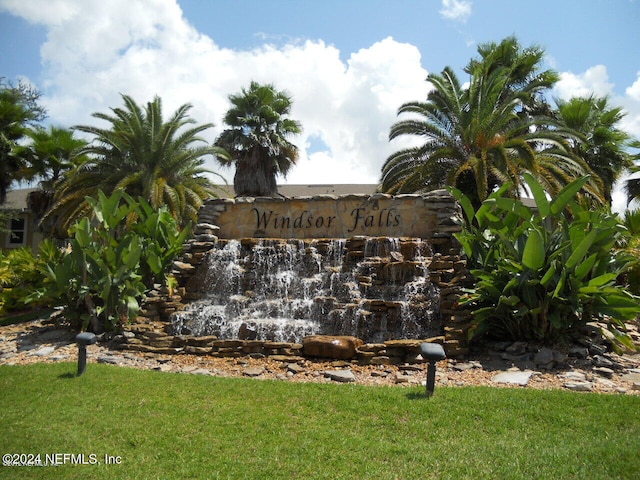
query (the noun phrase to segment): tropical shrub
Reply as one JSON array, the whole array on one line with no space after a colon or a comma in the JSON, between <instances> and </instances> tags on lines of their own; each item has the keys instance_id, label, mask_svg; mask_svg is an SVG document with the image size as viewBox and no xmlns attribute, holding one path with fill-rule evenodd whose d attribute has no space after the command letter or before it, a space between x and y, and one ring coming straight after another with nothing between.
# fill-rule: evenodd
<instances>
[{"instance_id":1,"label":"tropical shrub","mask_svg":"<svg viewBox=\"0 0 640 480\"><path fill-rule=\"evenodd\" d=\"M624 212L623 220L624 224L627 229L628 234L619 247L625 253L635 258L640 259L640 208L633 210L628 210ZM634 262L630 267L625 274L625 279L629 289L633 294L640 295L640 262Z\"/></svg>"},{"instance_id":2,"label":"tropical shrub","mask_svg":"<svg viewBox=\"0 0 640 480\"><path fill-rule=\"evenodd\" d=\"M144 294L145 287L138 272L142 246L138 235L118 235L118 227L126 218L130 212L126 206L119 206L119 194L108 199L101 194L99 201L91 200L94 214L95 224L91 223L89 218L84 218L73 225L68 249L60 262L47 266L47 272L60 293L65 306L65 317L71 321L75 327L84 329L90 324L93 331L113 329L116 325L135 318L139 309L138 299Z\"/></svg>"},{"instance_id":3,"label":"tropical shrub","mask_svg":"<svg viewBox=\"0 0 640 480\"><path fill-rule=\"evenodd\" d=\"M129 230L140 237L142 243L141 266L140 264L142 278L147 289L152 288L154 283L159 283L165 286L170 279L167 274L175 257L179 254L186 239L191 233L191 225L188 221L185 227L180 230L177 222L166 207L161 207L156 210L147 202L141 198L136 202L125 194L125 199L135 215L136 220L128 226Z\"/></svg>"},{"instance_id":4,"label":"tropical shrub","mask_svg":"<svg viewBox=\"0 0 640 480\"><path fill-rule=\"evenodd\" d=\"M40 244L39 253L35 256L30 249L24 247L11 250L5 253L0 251L0 314L27 308L51 306L55 303L55 299L50 296L41 296L36 303L31 301L31 296L34 290L42 290L49 281L42 271L44 264L49 262L54 263L61 257L61 253L51 241L45 240Z\"/></svg>"},{"instance_id":5,"label":"tropical shrub","mask_svg":"<svg viewBox=\"0 0 640 480\"><path fill-rule=\"evenodd\" d=\"M178 251L188 231L179 232L175 221L163 206L155 212L145 200L136 201L119 189L109 197L100 192L97 199L87 198L92 210L92 219L84 218L73 225L68 248L59 262L47 264L45 271L65 304L65 315L76 327L84 329L90 324L92 331L111 330L135 318L139 310L139 301L147 289L152 287L155 279L160 278Z\"/></svg>"},{"instance_id":6,"label":"tropical shrub","mask_svg":"<svg viewBox=\"0 0 640 480\"><path fill-rule=\"evenodd\" d=\"M589 178L583 177L568 184L550 201L539 183L528 173L524 177L537 207L529 208L520 200L506 197L509 186L504 186L490 195L476 212L467 197L454 188L449 189L462 206L466 222L461 233L456 235L470 263L470 270L477 282L461 302L474 309L470 336L477 339L485 337L550 343L564 339L587 322L600 319L607 321L615 335L622 337L617 328L640 312L638 299L617 283L619 277L634 260L623 252L613 249L624 234L625 229L616 215L583 207L576 199L576 195Z\"/></svg>"}]
</instances>

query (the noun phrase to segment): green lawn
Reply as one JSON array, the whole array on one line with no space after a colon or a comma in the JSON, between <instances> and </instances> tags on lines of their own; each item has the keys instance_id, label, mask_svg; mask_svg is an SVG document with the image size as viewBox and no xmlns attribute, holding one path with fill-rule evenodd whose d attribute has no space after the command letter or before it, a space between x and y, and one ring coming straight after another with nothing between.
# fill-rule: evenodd
<instances>
[{"instance_id":1,"label":"green lawn","mask_svg":"<svg viewBox=\"0 0 640 480\"><path fill-rule=\"evenodd\" d=\"M3 401L0 426L0 453L53 454L84 454L87 462L95 460L101 464L36 467L0 467L1 478L124 478L345 479L421 479L428 478L519 479L594 479L637 478L640 474L640 397L496 388L437 388L433 397L427 400L421 387L370 387L348 384L307 384L162 373L90 364L82 377L74 377L75 363L0 367L0 389ZM121 464L105 465L104 456L120 457Z\"/></svg>"}]
</instances>

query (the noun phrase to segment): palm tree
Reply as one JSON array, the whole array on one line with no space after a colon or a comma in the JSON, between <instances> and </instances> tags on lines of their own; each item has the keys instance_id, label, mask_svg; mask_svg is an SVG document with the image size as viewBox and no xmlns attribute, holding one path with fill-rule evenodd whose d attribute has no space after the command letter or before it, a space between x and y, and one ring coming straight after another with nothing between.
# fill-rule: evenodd
<instances>
[{"instance_id":1,"label":"palm tree","mask_svg":"<svg viewBox=\"0 0 640 480\"><path fill-rule=\"evenodd\" d=\"M228 96L232 106L227 112L223 122L230 127L222 132L214 144L229 152L230 158L218 158L225 167L235 162L234 188L236 196L272 196L277 194L276 175L286 176L292 166L296 163L298 156L298 148L286 139L301 132L300 123L286 117L290 112L292 101L285 91L277 91L272 84L262 85L252 81L248 89L243 88L240 94Z\"/></svg>"},{"instance_id":2,"label":"palm tree","mask_svg":"<svg viewBox=\"0 0 640 480\"><path fill-rule=\"evenodd\" d=\"M216 195L216 186L204 174L210 172L203 167L205 156L225 157L226 153L219 148L207 145L194 145L205 141L198 135L213 125L205 124L189 127L196 122L187 115L192 105L182 105L166 123L162 115L162 101L157 96L142 109L130 96L122 95L125 108L111 108L112 114L94 113L93 117L109 122L111 128L102 128L91 126L75 126L76 130L93 135L94 141L79 150L79 154L86 155L87 160L66 174L57 186L54 207L49 211L63 219L62 225L66 229L78 218L87 214L90 208L85 197L96 197L99 189L109 196L114 190L121 189L134 198L143 197L155 209L165 204L180 226L197 219L197 212L203 199Z\"/></svg>"},{"instance_id":3,"label":"palm tree","mask_svg":"<svg viewBox=\"0 0 640 480\"><path fill-rule=\"evenodd\" d=\"M521 173L526 171L534 175L549 192L553 193L576 176L588 171L586 164L572 154L567 139L572 134L553 118L536 113L544 110L539 96L557 78L553 72L536 73L538 54L532 55L528 49L520 56L516 53L508 57L505 52L514 52L515 47L511 39L507 39L497 47L497 53L481 48L482 60L470 62L467 69L471 74L469 86L464 88L451 68L447 67L439 74L430 74L426 80L433 86L425 102L409 102L400 107L399 114L408 113L414 115L410 119L399 121L391 127L390 140L403 135L419 136L425 141L421 145L396 152L387 159L382 169L381 190L388 193L408 193L431 190L448 185L455 186L469 196L476 206L496 187L507 182L512 183L514 196L522 193ZM528 61L518 61L522 57Z\"/></svg>"},{"instance_id":4,"label":"palm tree","mask_svg":"<svg viewBox=\"0 0 640 480\"><path fill-rule=\"evenodd\" d=\"M26 134L30 140L29 144L19 147L18 151L21 157L25 159L25 165L22 172L23 179L30 181L38 180L40 188L30 193L27 199L30 210L35 213L37 217L42 218L46 212L51 206L53 201L55 184L60 181L64 173L72 169L84 160L82 156L77 156L76 152L88 143L84 140L74 138L71 130L59 127L51 126L48 130L41 127L29 130ZM49 225L45 228L54 226Z\"/></svg>"},{"instance_id":5,"label":"palm tree","mask_svg":"<svg viewBox=\"0 0 640 480\"><path fill-rule=\"evenodd\" d=\"M523 94L520 114L536 115L540 114L547 115L551 112L546 102L543 92L554 85L559 79L557 71L540 69L545 53L541 47L534 45L523 49L515 36L509 36L497 44L493 42L478 45L479 59L472 59L464 70L468 75L487 76L493 71L500 68L505 68L508 72L508 78L504 88L504 95L517 91Z\"/></svg>"},{"instance_id":6,"label":"palm tree","mask_svg":"<svg viewBox=\"0 0 640 480\"><path fill-rule=\"evenodd\" d=\"M621 108L613 108L609 106L607 97L596 97L592 95L588 97L574 97L567 101L556 99L558 117L567 127L577 131L580 135L578 141L573 142L572 148L575 154L584 159L594 173L601 179L603 188L603 195L607 203L611 205L613 186L623 173L632 167L633 163L630 156L625 150L631 137L626 133L615 126L626 116Z\"/></svg>"},{"instance_id":7,"label":"palm tree","mask_svg":"<svg viewBox=\"0 0 640 480\"><path fill-rule=\"evenodd\" d=\"M44 189L51 190L54 184L62 178L63 173L73 168L79 162L76 152L88 144L84 139L74 138L73 130L61 127L50 126L48 130L43 128L36 128L26 132L31 142L21 149L27 161L27 165L24 171L24 179L31 181L38 180Z\"/></svg>"},{"instance_id":8,"label":"palm tree","mask_svg":"<svg viewBox=\"0 0 640 480\"><path fill-rule=\"evenodd\" d=\"M430 74L427 80L435 87L429 93L426 102L410 102L400 107L399 113L411 113L419 117L400 121L393 125L390 132L390 140L402 135L417 135L425 140L422 145L402 150L391 155L383 165L381 189L388 193L407 193L432 190L447 185L456 186L471 198L476 206L497 186L507 182L513 183L513 195L521 194L521 172L529 171L552 193L560 189L562 184L574 177L576 172L585 172L585 165L570 154L569 146L561 131L548 128L553 119L539 116L521 116L515 108L529 92L505 91L509 76L503 69L496 69L486 77L473 77L469 88L462 88L454 72L448 67L440 75Z\"/></svg>"},{"instance_id":9,"label":"palm tree","mask_svg":"<svg viewBox=\"0 0 640 480\"><path fill-rule=\"evenodd\" d=\"M36 124L44 119L46 115L45 110L36 103L41 94L29 86L20 82L17 86L4 82L0 76L0 204L4 202L8 189L15 180L21 180L26 161L18 152L18 141L24 138L30 126Z\"/></svg>"}]
</instances>

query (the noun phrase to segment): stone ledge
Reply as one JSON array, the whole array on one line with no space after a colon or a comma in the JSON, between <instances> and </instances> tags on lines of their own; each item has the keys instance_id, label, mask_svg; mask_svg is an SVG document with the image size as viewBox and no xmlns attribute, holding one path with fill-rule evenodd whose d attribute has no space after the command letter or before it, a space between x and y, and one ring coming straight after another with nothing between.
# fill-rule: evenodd
<instances>
[{"instance_id":1,"label":"stone ledge","mask_svg":"<svg viewBox=\"0 0 640 480\"><path fill-rule=\"evenodd\" d=\"M174 336L157 333L152 336L141 334L131 338L131 332L126 332L111 346L118 350L127 350L158 354L182 354L203 355L217 357L239 357L257 355L262 355L283 361L296 361L307 358L329 358L341 360L355 360L364 365L396 365L402 363L423 363L424 361L419 355L420 344L424 342L442 343L448 356L458 356L463 347L457 341L445 341L445 337L435 337L424 339L391 340L378 344L365 344L357 337L318 335L303 338L303 343L276 342L265 340L221 340L214 337Z\"/></svg>"}]
</instances>

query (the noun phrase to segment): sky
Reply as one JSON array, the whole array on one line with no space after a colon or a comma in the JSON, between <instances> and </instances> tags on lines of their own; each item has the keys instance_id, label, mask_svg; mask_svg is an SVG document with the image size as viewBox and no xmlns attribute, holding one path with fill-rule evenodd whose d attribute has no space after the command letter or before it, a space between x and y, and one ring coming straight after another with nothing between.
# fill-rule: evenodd
<instances>
[{"instance_id":1,"label":"sky","mask_svg":"<svg viewBox=\"0 0 640 480\"><path fill-rule=\"evenodd\" d=\"M462 68L477 55L478 45L514 35L523 47L538 45L546 51L545 67L556 70L561 78L551 95L564 99L592 94L609 97L611 106L620 106L628 113L619 127L640 139L640 0L259 0L0 0L0 76L12 82L27 81L42 93L41 103L48 111L48 123L64 127L83 125L107 126L91 114L122 106L121 93L131 96L140 105L160 96L166 119L182 105L191 104L190 116L199 123L215 124L203 136L212 143L224 128L223 117L230 105L227 96L238 93L253 80L284 90L292 97L291 117L302 123L302 135L289 139L300 148L299 162L280 183L307 184L377 183L386 157L416 140L405 137L388 142L389 127L398 120L397 109L405 102L425 99L429 89L426 77L450 65L464 83L468 78ZM233 168L220 168L213 159L206 165L232 183ZM618 209L625 202L619 190L615 198Z\"/></svg>"}]
</instances>

